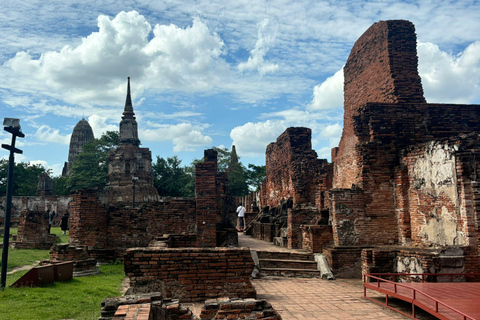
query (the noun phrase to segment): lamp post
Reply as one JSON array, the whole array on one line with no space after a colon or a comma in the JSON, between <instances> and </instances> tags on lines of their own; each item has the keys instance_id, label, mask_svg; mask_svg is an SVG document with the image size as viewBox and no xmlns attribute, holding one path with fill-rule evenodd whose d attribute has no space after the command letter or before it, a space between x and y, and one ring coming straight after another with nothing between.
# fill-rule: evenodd
<instances>
[{"instance_id":1,"label":"lamp post","mask_svg":"<svg viewBox=\"0 0 480 320\"><path fill-rule=\"evenodd\" d=\"M135 190L136 182L137 182L139 178L137 177L132 177L132 179L133 187L132 185L133 191L132 204L132 208L135 208Z\"/></svg>"},{"instance_id":2,"label":"lamp post","mask_svg":"<svg viewBox=\"0 0 480 320\"><path fill-rule=\"evenodd\" d=\"M6 202L4 226L4 233L2 259L0 289L3 290L6 285L6 280L8 256L9 239L11 211L13 184L14 153L23 154L22 150L15 148L16 136L22 138L26 136L21 132L20 121L19 119L8 118L4 118L4 130L12 134L11 146L3 143L1 147L10 151L8 173L7 179Z\"/></svg>"}]
</instances>

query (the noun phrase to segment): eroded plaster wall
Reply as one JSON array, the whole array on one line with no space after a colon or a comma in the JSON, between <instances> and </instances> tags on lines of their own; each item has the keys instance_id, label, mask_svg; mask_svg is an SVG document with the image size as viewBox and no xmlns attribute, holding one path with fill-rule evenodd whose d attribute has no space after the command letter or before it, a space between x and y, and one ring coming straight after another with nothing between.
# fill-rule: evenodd
<instances>
[{"instance_id":1,"label":"eroded plaster wall","mask_svg":"<svg viewBox=\"0 0 480 320\"><path fill-rule=\"evenodd\" d=\"M459 146L440 142L431 142L414 149L404 160L407 164L410 185L408 190L412 243L417 246L425 247L455 245L466 245L465 226L459 210L459 200L457 184L456 158L455 153Z\"/></svg>"}]
</instances>

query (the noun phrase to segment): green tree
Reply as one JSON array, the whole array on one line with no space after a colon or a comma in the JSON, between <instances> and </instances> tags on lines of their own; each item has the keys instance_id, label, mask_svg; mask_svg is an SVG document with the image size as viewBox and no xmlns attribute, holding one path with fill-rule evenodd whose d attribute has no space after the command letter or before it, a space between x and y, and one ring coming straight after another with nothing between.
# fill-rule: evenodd
<instances>
[{"instance_id":1,"label":"green tree","mask_svg":"<svg viewBox=\"0 0 480 320\"><path fill-rule=\"evenodd\" d=\"M41 174L48 171L41 165L21 162L15 164L13 170L13 186L12 195L17 196L35 196L38 184L38 179ZM5 196L6 194L7 181L9 161L6 159L2 159L0 162L0 196Z\"/></svg>"},{"instance_id":2,"label":"green tree","mask_svg":"<svg viewBox=\"0 0 480 320\"><path fill-rule=\"evenodd\" d=\"M226 172L227 174L228 182L227 183L230 194L234 196L243 196L249 193L247 182L246 184L246 169L240 161L240 157L237 156L236 152L230 151L226 148L213 147L213 149L217 151L217 167L219 172Z\"/></svg>"},{"instance_id":3,"label":"green tree","mask_svg":"<svg viewBox=\"0 0 480 320\"><path fill-rule=\"evenodd\" d=\"M181 161L176 155L165 159L157 156L157 160L152 167L154 172L154 184L160 196L190 197L193 197L195 192L194 185L194 178L191 169L181 166Z\"/></svg>"},{"instance_id":4,"label":"green tree","mask_svg":"<svg viewBox=\"0 0 480 320\"><path fill-rule=\"evenodd\" d=\"M70 194L70 190L67 187L67 177L58 176L52 178L52 191L54 195L68 195Z\"/></svg>"},{"instance_id":5,"label":"green tree","mask_svg":"<svg viewBox=\"0 0 480 320\"><path fill-rule=\"evenodd\" d=\"M84 188L97 188L102 189L106 186L108 169L107 159L109 150L118 146L119 140L118 132L112 131L108 131L99 139L93 139L91 140L83 146L83 151L79 154L77 156L71 168L69 177L68 175L66 186L68 190L76 190Z\"/></svg>"},{"instance_id":6,"label":"green tree","mask_svg":"<svg viewBox=\"0 0 480 320\"><path fill-rule=\"evenodd\" d=\"M249 191L246 178L246 170L244 166L239 162L237 163L232 163L229 167L227 171L228 183L228 189L231 195L236 196L241 196L248 195Z\"/></svg>"},{"instance_id":7,"label":"green tree","mask_svg":"<svg viewBox=\"0 0 480 320\"><path fill-rule=\"evenodd\" d=\"M246 172L246 181L251 191L259 191L261 186L261 185L265 179L266 175L266 167L265 165L259 166L251 164L248 164L248 169Z\"/></svg>"}]
</instances>

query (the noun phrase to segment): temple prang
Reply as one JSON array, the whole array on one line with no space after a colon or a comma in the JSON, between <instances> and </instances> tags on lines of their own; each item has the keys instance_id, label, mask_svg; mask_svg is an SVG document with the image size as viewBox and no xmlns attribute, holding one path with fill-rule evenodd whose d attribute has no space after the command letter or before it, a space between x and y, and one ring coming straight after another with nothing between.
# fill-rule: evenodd
<instances>
[{"instance_id":1,"label":"temple prang","mask_svg":"<svg viewBox=\"0 0 480 320\"><path fill-rule=\"evenodd\" d=\"M130 85L130 77L128 77L127 84L127 92L125 105L123 115L119 127L119 146L109 151L108 156L108 175L107 188L109 195L109 204L123 203L126 204L133 203L133 192L135 192L135 202L138 204L149 202L158 201L159 197L157 191L153 185L152 157L151 152L148 148L140 148L140 141L138 137L138 126L136 120L131 98ZM135 190L133 188L135 182Z\"/></svg>"}]
</instances>

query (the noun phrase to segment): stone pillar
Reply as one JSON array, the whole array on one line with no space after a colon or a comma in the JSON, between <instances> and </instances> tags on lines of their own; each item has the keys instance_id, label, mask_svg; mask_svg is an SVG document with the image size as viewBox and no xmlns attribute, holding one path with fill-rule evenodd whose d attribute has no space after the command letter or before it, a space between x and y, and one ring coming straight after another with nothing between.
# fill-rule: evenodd
<instances>
[{"instance_id":1,"label":"stone pillar","mask_svg":"<svg viewBox=\"0 0 480 320\"><path fill-rule=\"evenodd\" d=\"M217 192L216 187L217 163L217 151L210 149L204 151L204 162L196 165L195 175L196 187L196 213L197 235L197 247L216 247L216 220L218 212Z\"/></svg>"}]
</instances>

